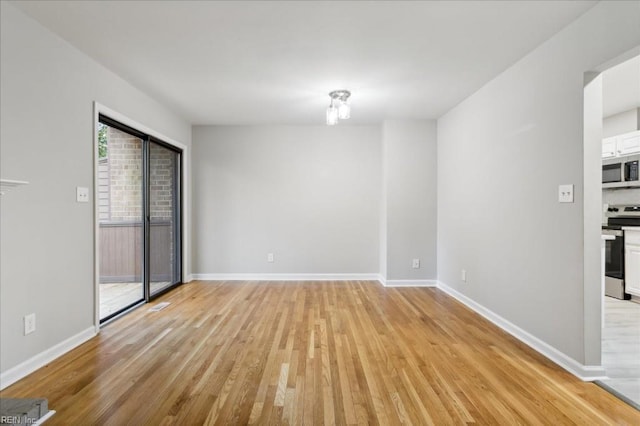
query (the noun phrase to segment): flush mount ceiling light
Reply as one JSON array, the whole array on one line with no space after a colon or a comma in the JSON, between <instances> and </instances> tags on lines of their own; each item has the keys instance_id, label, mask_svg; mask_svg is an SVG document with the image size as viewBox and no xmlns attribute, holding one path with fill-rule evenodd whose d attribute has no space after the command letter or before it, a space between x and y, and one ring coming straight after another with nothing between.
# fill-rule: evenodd
<instances>
[{"instance_id":1,"label":"flush mount ceiling light","mask_svg":"<svg viewBox=\"0 0 640 426\"><path fill-rule=\"evenodd\" d=\"M330 104L326 111L326 121L327 125L333 125L337 124L339 119L350 119L350 106L347 102L351 94L348 90L337 90L329 93L330 99Z\"/></svg>"}]
</instances>

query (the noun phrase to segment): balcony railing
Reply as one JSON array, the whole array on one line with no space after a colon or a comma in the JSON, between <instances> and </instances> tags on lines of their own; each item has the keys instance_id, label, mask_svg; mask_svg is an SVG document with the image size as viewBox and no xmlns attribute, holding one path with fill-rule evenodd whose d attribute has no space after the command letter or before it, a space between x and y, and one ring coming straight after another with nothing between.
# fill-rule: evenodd
<instances>
[{"instance_id":1,"label":"balcony railing","mask_svg":"<svg viewBox=\"0 0 640 426\"><path fill-rule=\"evenodd\" d=\"M142 244L143 234L141 221L113 221L99 223L100 234L99 239L100 283L118 283L141 282L142 276L142 263L143 249ZM171 281L172 273L171 269L173 254L173 222L166 220L152 220L150 230L150 261L151 281Z\"/></svg>"}]
</instances>

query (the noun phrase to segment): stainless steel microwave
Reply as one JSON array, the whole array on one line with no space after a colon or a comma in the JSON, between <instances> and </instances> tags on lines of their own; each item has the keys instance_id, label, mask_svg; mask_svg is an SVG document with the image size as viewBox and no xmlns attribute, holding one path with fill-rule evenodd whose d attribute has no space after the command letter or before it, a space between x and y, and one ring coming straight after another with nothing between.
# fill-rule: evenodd
<instances>
[{"instance_id":1,"label":"stainless steel microwave","mask_svg":"<svg viewBox=\"0 0 640 426\"><path fill-rule=\"evenodd\" d=\"M629 155L631 156L620 157L603 160L602 171L602 185L603 189L612 188L621 188L640 187L640 173L639 169L640 159L640 155Z\"/></svg>"}]
</instances>

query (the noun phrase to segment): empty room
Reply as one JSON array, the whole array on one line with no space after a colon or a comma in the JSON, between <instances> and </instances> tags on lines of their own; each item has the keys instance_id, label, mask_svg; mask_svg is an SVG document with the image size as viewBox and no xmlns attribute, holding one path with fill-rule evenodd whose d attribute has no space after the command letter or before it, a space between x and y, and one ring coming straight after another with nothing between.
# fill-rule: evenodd
<instances>
[{"instance_id":1,"label":"empty room","mask_svg":"<svg viewBox=\"0 0 640 426\"><path fill-rule=\"evenodd\" d=\"M640 1L32 1L0 1L0 423L61 425L350 424L640 424Z\"/></svg>"}]
</instances>

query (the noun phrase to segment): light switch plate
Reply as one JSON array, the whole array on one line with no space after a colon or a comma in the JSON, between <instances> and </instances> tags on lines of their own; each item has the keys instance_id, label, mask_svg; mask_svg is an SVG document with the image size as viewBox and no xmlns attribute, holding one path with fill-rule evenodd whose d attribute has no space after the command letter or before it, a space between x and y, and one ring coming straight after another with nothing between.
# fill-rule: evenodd
<instances>
[{"instance_id":1,"label":"light switch plate","mask_svg":"<svg viewBox=\"0 0 640 426\"><path fill-rule=\"evenodd\" d=\"M76 198L77 202L88 202L89 200L89 189L85 187L77 187L76 190Z\"/></svg>"},{"instance_id":2,"label":"light switch plate","mask_svg":"<svg viewBox=\"0 0 640 426\"><path fill-rule=\"evenodd\" d=\"M574 184L564 184L559 186L558 193L558 201L561 203L574 203Z\"/></svg>"}]
</instances>

